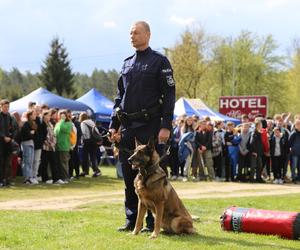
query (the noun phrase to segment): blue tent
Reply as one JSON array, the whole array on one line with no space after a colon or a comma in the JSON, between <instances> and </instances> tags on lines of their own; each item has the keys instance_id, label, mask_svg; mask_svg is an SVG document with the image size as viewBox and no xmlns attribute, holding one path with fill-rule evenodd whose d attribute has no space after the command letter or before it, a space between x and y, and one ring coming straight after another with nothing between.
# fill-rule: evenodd
<instances>
[{"instance_id":1,"label":"blue tent","mask_svg":"<svg viewBox=\"0 0 300 250\"><path fill-rule=\"evenodd\" d=\"M104 96L100 93L94 88L93 88L85 94L76 100L88 105L93 110L96 122L97 121L106 122L110 122L110 118L113 108L114 104L111 100Z\"/></svg>"},{"instance_id":2,"label":"blue tent","mask_svg":"<svg viewBox=\"0 0 300 250\"><path fill-rule=\"evenodd\" d=\"M10 111L16 111L21 114L27 110L28 104L30 101L35 102L39 105L47 104L50 108L55 107L62 109L69 109L72 111L86 111L91 112L91 111L90 107L83 103L66 98L57 95L52 93L44 88L40 87L27 95L15 101L10 103Z\"/></svg>"},{"instance_id":3,"label":"blue tent","mask_svg":"<svg viewBox=\"0 0 300 250\"><path fill-rule=\"evenodd\" d=\"M236 125L240 123L240 120L230 117L226 116L215 111L211 109L205 104L203 102L201 99L194 99L180 98L175 104L174 114L177 116L183 115L185 114L189 116L194 114L200 116L198 117L202 118L206 116L210 117L211 120L216 121L224 121L226 122L231 121L235 123Z\"/></svg>"}]
</instances>

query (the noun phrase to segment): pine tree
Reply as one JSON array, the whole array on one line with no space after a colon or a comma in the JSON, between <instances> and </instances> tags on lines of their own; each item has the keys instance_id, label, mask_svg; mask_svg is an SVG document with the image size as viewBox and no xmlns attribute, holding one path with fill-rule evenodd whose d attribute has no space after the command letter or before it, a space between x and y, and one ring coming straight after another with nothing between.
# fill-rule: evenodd
<instances>
[{"instance_id":1,"label":"pine tree","mask_svg":"<svg viewBox=\"0 0 300 250\"><path fill-rule=\"evenodd\" d=\"M59 38L54 38L51 42L50 47L51 45L51 50L46 59L43 67L42 65L41 79L45 86L49 91L55 90L59 95L66 95L71 97L75 97L76 95L73 88L74 78L70 64L70 60L68 58L68 54L65 47L64 47L63 43L60 43Z\"/></svg>"}]
</instances>

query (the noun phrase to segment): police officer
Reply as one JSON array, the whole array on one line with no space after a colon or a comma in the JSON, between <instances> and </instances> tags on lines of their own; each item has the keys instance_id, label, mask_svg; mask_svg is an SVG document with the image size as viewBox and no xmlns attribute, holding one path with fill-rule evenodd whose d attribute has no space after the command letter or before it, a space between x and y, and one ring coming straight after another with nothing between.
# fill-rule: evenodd
<instances>
[{"instance_id":1,"label":"police officer","mask_svg":"<svg viewBox=\"0 0 300 250\"><path fill-rule=\"evenodd\" d=\"M115 100L114 110L111 118L110 129L111 135L110 140L115 141L118 137L118 130L121 134L121 139L119 143L119 158L121 162L125 185L125 202L126 224L117 230L122 231L129 231L134 229L137 213L138 199L134 187L134 180L138 172L132 168L128 162L128 158L135 148L135 138L141 143L146 144L151 136L155 136L158 140L158 144L166 143L170 136L170 132L172 128L172 123L175 100L175 82L173 78L173 71L167 58L163 55L153 50L149 47L150 33L150 27L145 21L137 21L131 28L130 32L131 44L136 50L135 54L125 59L118 83L117 96ZM149 211L146 219L147 225L144 231L153 230L154 219Z\"/></svg>"}]
</instances>

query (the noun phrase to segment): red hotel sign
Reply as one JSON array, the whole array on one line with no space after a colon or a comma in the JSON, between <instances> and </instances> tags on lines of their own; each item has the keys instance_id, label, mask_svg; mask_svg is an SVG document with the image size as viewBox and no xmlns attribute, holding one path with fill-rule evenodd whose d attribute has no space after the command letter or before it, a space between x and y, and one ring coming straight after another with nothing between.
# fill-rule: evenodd
<instances>
[{"instance_id":1,"label":"red hotel sign","mask_svg":"<svg viewBox=\"0 0 300 250\"><path fill-rule=\"evenodd\" d=\"M232 117L236 118L240 118L241 115L246 114L249 116L250 120L254 120L254 119L258 114L262 114L263 116L267 116L267 109L268 101L267 96L223 96L219 98L219 112L222 114Z\"/></svg>"}]
</instances>

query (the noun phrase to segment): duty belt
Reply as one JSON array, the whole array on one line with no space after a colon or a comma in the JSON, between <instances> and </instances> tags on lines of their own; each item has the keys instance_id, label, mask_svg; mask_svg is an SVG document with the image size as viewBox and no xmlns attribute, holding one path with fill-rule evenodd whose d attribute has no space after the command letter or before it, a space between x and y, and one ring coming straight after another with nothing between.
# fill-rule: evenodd
<instances>
[{"instance_id":1,"label":"duty belt","mask_svg":"<svg viewBox=\"0 0 300 250\"><path fill-rule=\"evenodd\" d=\"M161 115L161 105L157 105L148 109L143 109L139 112L129 113L127 113L123 111L119 108L116 109L116 113L118 118L122 125L126 126L130 125L131 122L138 121L145 122L150 120L151 118L156 117Z\"/></svg>"}]
</instances>

